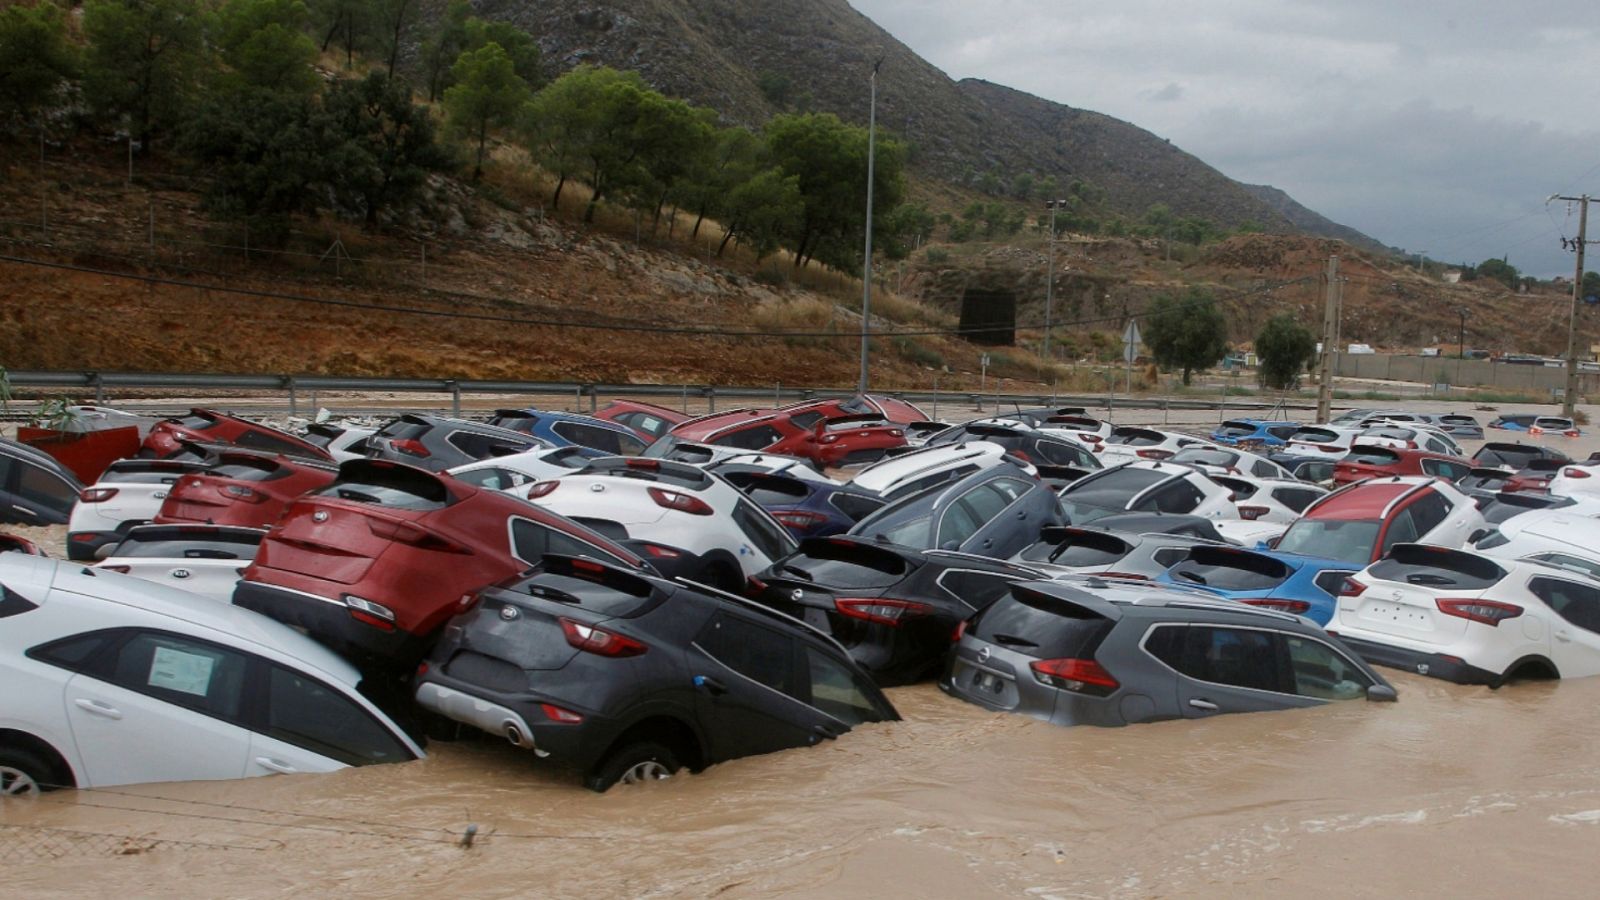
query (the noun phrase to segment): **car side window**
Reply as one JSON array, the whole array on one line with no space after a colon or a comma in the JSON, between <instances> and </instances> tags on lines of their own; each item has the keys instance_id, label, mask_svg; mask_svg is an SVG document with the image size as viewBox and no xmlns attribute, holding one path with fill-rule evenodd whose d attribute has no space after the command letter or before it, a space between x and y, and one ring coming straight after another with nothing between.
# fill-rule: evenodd
<instances>
[{"instance_id":1,"label":"car side window","mask_svg":"<svg viewBox=\"0 0 1600 900\"><path fill-rule=\"evenodd\" d=\"M16 494L21 498L35 502L62 514L68 513L77 501L77 492L66 482L52 473L42 468L30 465L20 465L17 480Z\"/></svg>"},{"instance_id":2,"label":"car side window","mask_svg":"<svg viewBox=\"0 0 1600 900\"><path fill-rule=\"evenodd\" d=\"M883 500L848 493L836 492L829 497L829 503L853 521L859 521L885 505Z\"/></svg>"},{"instance_id":3,"label":"car side window","mask_svg":"<svg viewBox=\"0 0 1600 900\"><path fill-rule=\"evenodd\" d=\"M880 715L872 701L870 691L853 671L818 648L805 643L804 653L808 678L809 705L830 716L852 726L879 719Z\"/></svg>"},{"instance_id":4,"label":"car side window","mask_svg":"<svg viewBox=\"0 0 1600 900\"><path fill-rule=\"evenodd\" d=\"M706 653L742 676L792 697L796 696L793 651L793 638L735 615L725 612L717 614L697 637L696 642Z\"/></svg>"},{"instance_id":5,"label":"car side window","mask_svg":"<svg viewBox=\"0 0 1600 900\"><path fill-rule=\"evenodd\" d=\"M1438 491L1428 490L1407 507L1418 536L1424 536L1444 522L1451 508L1450 503Z\"/></svg>"},{"instance_id":6,"label":"car side window","mask_svg":"<svg viewBox=\"0 0 1600 900\"><path fill-rule=\"evenodd\" d=\"M1278 474L1277 467L1271 463L1264 460L1258 460L1252 463L1252 472L1255 476L1266 478L1274 477Z\"/></svg>"},{"instance_id":7,"label":"car side window","mask_svg":"<svg viewBox=\"0 0 1600 900\"><path fill-rule=\"evenodd\" d=\"M489 439L485 436L470 432L458 431L449 434L445 440L463 453L475 459L487 458L490 454L489 449Z\"/></svg>"},{"instance_id":8,"label":"car side window","mask_svg":"<svg viewBox=\"0 0 1600 900\"><path fill-rule=\"evenodd\" d=\"M1053 465L1076 466L1087 465L1091 455L1080 448L1054 441L1041 441L1036 445L1040 456L1045 462Z\"/></svg>"},{"instance_id":9,"label":"car side window","mask_svg":"<svg viewBox=\"0 0 1600 900\"><path fill-rule=\"evenodd\" d=\"M253 430L247 430L234 439L234 443L241 447L288 454L293 455L306 453L305 449L299 444L267 433Z\"/></svg>"},{"instance_id":10,"label":"car side window","mask_svg":"<svg viewBox=\"0 0 1600 900\"><path fill-rule=\"evenodd\" d=\"M1163 568L1170 568L1187 557L1189 550L1183 547L1169 547L1156 550L1152 555L1153 561Z\"/></svg>"},{"instance_id":11,"label":"car side window","mask_svg":"<svg viewBox=\"0 0 1600 900\"><path fill-rule=\"evenodd\" d=\"M1373 682L1353 663L1322 642L1295 635L1284 635L1283 639L1288 652L1291 673L1294 679L1293 693L1303 696L1329 700L1357 699L1365 695L1366 690Z\"/></svg>"},{"instance_id":12,"label":"car side window","mask_svg":"<svg viewBox=\"0 0 1600 900\"><path fill-rule=\"evenodd\" d=\"M268 679L268 701L263 733L270 737L353 766L401 761L413 758L411 751L362 707L328 686L310 677L273 664Z\"/></svg>"},{"instance_id":13,"label":"car side window","mask_svg":"<svg viewBox=\"0 0 1600 900\"><path fill-rule=\"evenodd\" d=\"M491 490L506 490L527 483L530 479L522 473L500 468L485 468L458 473L453 477L475 486Z\"/></svg>"},{"instance_id":14,"label":"car side window","mask_svg":"<svg viewBox=\"0 0 1600 900\"><path fill-rule=\"evenodd\" d=\"M1380 555L1386 555L1395 544L1414 542L1418 539L1418 532L1409 509L1401 509L1392 519L1384 535Z\"/></svg>"},{"instance_id":15,"label":"car side window","mask_svg":"<svg viewBox=\"0 0 1600 900\"><path fill-rule=\"evenodd\" d=\"M1562 579L1536 577L1530 580L1529 589L1554 611L1569 623L1592 633L1600 633L1600 591L1595 588Z\"/></svg>"},{"instance_id":16,"label":"car side window","mask_svg":"<svg viewBox=\"0 0 1600 900\"><path fill-rule=\"evenodd\" d=\"M116 653L108 674L108 681L123 688L226 721L240 722L248 657L241 653L206 643L163 633L141 632L126 641Z\"/></svg>"},{"instance_id":17,"label":"car side window","mask_svg":"<svg viewBox=\"0 0 1600 900\"><path fill-rule=\"evenodd\" d=\"M1285 686L1276 633L1249 629L1195 625L1188 628L1178 671L1196 680L1234 687L1284 693Z\"/></svg>"},{"instance_id":18,"label":"car side window","mask_svg":"<svg viewBox=\"0 0 1600 900\"><path fill-rule=\"evenodd\" d=\"M717 438L710 443L720 446L732 447L737 449L758 450L767 448L777 442L783 436L778 430L770 426L760 425L735 431Z\"/></svg>"},{"instance_id":19,"label":"car side window","mask_svg":"<svg viewBox=\"0 0 1600 900\"><path fill-rule=\"evenodd\" d=\"M511 548L514 556L530 565L539 563L546 553L575 556L602 556L598 548L556 530L524 518L514 518L511 522Z\"/></svg>"},{"instance_id":20,"label":"car side window","mask_svg":"<svg viewBox=\"0 0 1600 900\"><path fill-rule=\"evenodd\" d=\"M810 411L793 415L790 420L793 425L803 430L810 430L820 421L825 417L821 412L814 411Z\"/></svg>"},{"instance_id":21,"label":"car side window","mask_svg":"<svg viewBox=\"0 0 1600 900\"><path fill-rule=\"evenodd\" d=\"M1546 562L1554 566L1585 574L1600 580L1600 563L1595 562L1566 554L1550 552L1535 555L1529 558L1537 561Z\"/></svg>"},{"instance_id":22,"label":"car side window","mask_svg":"<svg viewBox=\"0 0 1600 900\"><path fill-rule=\"evenodd\" d=\"M615 432L583 423L567 421L559 421L552 426L552 430L558 435L575 444L614 454L620 453L620 446Z\"/></svg>"},{"instance_id":23,"label":"car side window","mask_svg":"<svg viewBox=\"0 0 1600 900\"><path fill-rule=\"evenodd\" d=\"M1001 478L988 483L985 487L1000 496L1004 504L995 514L1026 494L1029 489L1029 484L1015 479Z\"/></svg>"},{"instance_id":24,"label":"car side window","mask_svg":"<svg viewBox=\"0 0 1600 900\"><path fill-rule=\"evenodd\" d=\"M940 587L970 610L981 610L1007 594L1017 579L993 573L952 569L941 574L937 581Z\"/></svg>"},{"instance_id":25,"label":"car side window","mask_svg":"<svg viewBox=\"0 0 1600 900\"><path fill-rule=\"evenodd\" d=\"M1142 499L1135 508L1139 510L1186 514L1196 509L1204 498L1203 493L1185 478L1157 488L1152 494Z\"/></svg>"},{"instance_id":26,"label":"car side window","mask_svg":"<svg viewBox=\"0 0 1600 900\"><path fill-rule=\"evenodd\" d=\"M754 505L747 500L741 499L736 506L733 515L735 523L756 548L773 561L787 554L793 546L786 537L787 532L768 521Z\"/></svg>"},{"instance_id":27,"label":"car side window","mask_svg":"<svg viewBox=\"0 0 1600 900\"><path fill-rule=\"evenodd\" d=\"M1318 492L1309 490L1293 488L1283 488L1275 490L1273 495L1276 500L1294 512L1301 513L1313 502L1322 495Z\"/></svg>"},{"instance_id":28,"label":"car side window","mask_svg":"<svg viewBox=\"0 0 1600 900\"><path fill-rule=\"evenodd\" d=\"M668 423L657 417L643 413L627 413L617 417L619 422L647 434L658 437L666 432L669 427Z\"/></svg>"}]
</instances>

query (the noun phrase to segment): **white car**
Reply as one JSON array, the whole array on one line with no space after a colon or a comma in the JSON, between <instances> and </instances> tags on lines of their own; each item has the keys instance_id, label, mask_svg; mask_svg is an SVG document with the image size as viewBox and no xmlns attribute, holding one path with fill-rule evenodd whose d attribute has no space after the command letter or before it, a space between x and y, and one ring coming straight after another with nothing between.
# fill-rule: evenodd
<instances>
[{"instance_id":1,"label":"white car","mask_svg":"<svg viewBox=\"0 0 1600 900\"><path fill-rule=\"evenodd\" d=\"M1585 574L1539 562L1501 559L1478 553L1401 543L1386 557L1347 580L1328 630L1369 661L1461 683L1499 685L1516 678L1570 678L1600 674L1600 582Z\"/></svg>"},{"instance_id":2,"label":"white car","mask_svg":"<svg viewBox=\"0 0 1600 900\"><path fill-rule=\"evenodd\" d=\"M239 778L277 773L328 772L348 766L414 760L424 755L418 744L358 690L360 675L351 665L307 636L255 613L122 575L38 557L0 553L0 751L0 796L30 794L51 786L89 788L135 783Z\"/></svg>"},{"instance_id":3,"label":"white car","mask_svg":"<svg viewBox=\"0 0 1600 900\"><path fill-rule=\"evenodd\" d=\"M446 470L446 474L475 486L491 490L513 491L536 482L562 477L584 467L591 460L602 456L600 452L577 446L558 448L541 448L469 463Z\"/></svg>"},{"instance_id":4,"label":"white car","mask_svg":"<svg viewBox=\"0 0 1600 900\"><path fill-rule=\"evenodd\" d=\"M1313 425L1302 427L1288 438L1284 452L1294 456L1328 460L1340 460L1347 452L1362 429L1340 425Z\"/></svg>"},{"instance_id":5,"label":"white car","mask_svg":"<svg viewBox=\"0 0 1600 900\"><path fill-rule=\"evenodd\" d=\"M100 549L119 540L134 526L151 521L159 511L170 490L184 475L204 470L204 463L188 461L132 459L113 462L95 484L83 490L71 511L68 523L67 549L70 560L92 561Z\"/></svg>"},{"instance_id":6,"label":"white car","mask_svg":"<svg viewBox=\"0 0 1600 900\"><path fill-rule=\"evenodd\" d=\"M584 469L554 480L540 482L528 488L527 499L616 540L647 540L691 552L699 558L700 580L715 587L742 592L747 580L799 546L785 527L728 481L691 464L638 457L608 457L591 461Z\"/></svg>"},{"instance_id":7,"label":"white car","mask_svg":"<svg viewBox=\"0 0 1600 900\"><path fill-rule=\"evenodd\" d=\"M331 455L334 461L340 463L351 460L367 458L368 439L376 434L376 429L362 427L348 422L318 422L308 425L304 436L307 441L320 447Z\"/></svg>"},{"instance_id":8,"label":"white car","mask_svg":"<svg viewBox=\"0 0 1600 900\"><path fill-rule=\"evenodd\" d=\"M1569 464L1561 468L1548 484L1548 491L1553 495L1570 497L1591 495L1600 496L1600 464Z\"/></svg>"},{"instance_id":9,"label":"white car","mask_svg":"<svg viewBox=\"0 0 1600 900\"><path fill-rule=\"evenodd\" d=\"M726 457L704 466L708 471L716 472L726 467L737 466L747 471L751 469L760 469L773 474L781 474L801 480L818 483L837 485L842 483L818 471L810 461L796 457L777 454L753 453L742 453L737 455Z\"/></svg>"},{"instance_id":10,"label":"white car","mask_svg":"<svg viewBox=\"0 0 1600 900\"><path fill-rule=\"evenodd\" d=\"M254 559L265 529L210 525L143 525L132 528L120 542L101 551L106 557L94 566L97 570L117 572L193 593L224 604L230 603L235 588L244 570Z\"/></svg>"},{"instance_id":11,"label":"white car","mask_svg":"<svg viewBox=\"0 0 1600 900\"><path fill-rule=\"evenodd\" d=\"M1401 449L1416 449L1460 457L1465 455L1455 440L1439 430L1419 424L1376 424L1365 428L1356 437L1356 442L1366 445L1373 445Z\"/></svg>"},{"instance_id":12,"label":"white car","mask_svg":"<svg viewBox=\"0 0 1600 900\"><path fill-rule=\"evenodd\" d=\"M1584 496L1576 499L1571 505L1526 511L1507 518L1474 543L1475 551L1507 559L1530 559L1564 563L1567 557L1600 561L1600 497Z\"/></svg>"},{"instance_id":13,"label":"white car","mask_svg":"<svg viewBox=\"0 0 1600 900\"><path fill-rule=\"evenodd\" d=\"M1227 447L1190 447L1179 451L1167 460L1171 463L1189 465L1209 474L1226 475L1245 475L1259 478L1292 479L1292 474L1282 466L1264 457L1250 452Z\"/></svg>"},{"instance_id":14,"label":"white car","mask_svg":"<svg viewBox=\"0 0 1600 900\"><path fill-rule=\"evenodd\" d=\"M1213 442L1192 435L1134 426L1118 426L1106 437L1101 452L1102 462L1109 467L1120 463L1141 460L1167 460L1183 449L1195 447L1203 448L1216 446Z\"/></svg>"},{"instance_id":15,"label":"white car","mask_svg":"<svg viewBox=\"0 0 1600 900\"><path fill-rule=\"evenodd\" d=\"M1229 542L1245 548L1257 548L1278 538L1287 530L1288 523L1259 520L1235 519L1218 519L1214 524L1218 532Z\"/></svg>"},{"instance_id":16,"label":"white car","mask_svg":"<svg viewBox=\"0 0 1600 900\"><path fill-rule=\"evenodd\" d=\"M1110 422L1092 417L1084 414L1050 416L1037 427L1042 430L1056 435L1064 432L1091 447L1098 452L1103 446L1106 439L1110 437L1114 427Z\"/></svg>"},{"instance_id":17,"label":"white car","mask_svg":"<svg viewBox=\"0 0 1600 900\"><path fill-rule=\"evenodd\" d=\"M975 472L1001 464L1006 461L1006 450L998 444L985 441L968 441L963 443L934 445L884 459L858 472L851 480L852 485L876 492L886 500L894 500L936 485L962 478ZM1020 465L1035 476L1038 471L1028 464Z\"/></svg>"},{"instance_id":18,"label":"white car","mask_svg":"<svg viewBox=\"0 0 1600 900\"><path fill-rule=\"evenodd\" d=\"M1293 479L1267 479L1241 475L1213 475L1211 479L1232 492L1239 518L1244 520L1288 524L1298 519L1306 508L1328 493L1327 489L1317 485Z\"/></svg>"},{"instance_id":19,"label":"white car","mask_svg":"<svg viewBox=\"0 0 1600 900\"><path fill-rule=\"evenodd\" d=\"M1239 518L1229 490L1192 467L1150 460L1122 464L1090 473L1063 488L1058 495L1069 524L1080 525L1111 515L1126 512L1151 512L1191 515L1212 519Z\"/></svg>"}]
</instances>

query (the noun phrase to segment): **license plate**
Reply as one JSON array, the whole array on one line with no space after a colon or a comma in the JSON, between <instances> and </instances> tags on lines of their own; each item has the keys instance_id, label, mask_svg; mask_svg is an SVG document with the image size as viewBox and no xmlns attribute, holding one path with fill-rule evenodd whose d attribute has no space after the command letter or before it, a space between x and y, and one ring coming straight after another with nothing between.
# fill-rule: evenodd
<instances>
[{"instance_id":1,"label":"license plate","mask_svg":"<svg viewBox=\"0 0 1600 900\"><path fill-rule=\"evenodd\" d=\"M979 690L986 690L995 693L1000 693L1002 689L1001 679L996 674L979 671L975 673L974 683L974 687Z\"/></svg>"}]
</instances>

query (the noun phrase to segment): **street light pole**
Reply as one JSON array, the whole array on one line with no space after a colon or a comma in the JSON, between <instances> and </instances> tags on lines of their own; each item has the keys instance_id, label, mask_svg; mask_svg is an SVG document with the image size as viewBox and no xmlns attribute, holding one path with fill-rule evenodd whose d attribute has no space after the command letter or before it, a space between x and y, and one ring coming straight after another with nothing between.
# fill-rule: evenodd
<instances>
[{"instance_id":1,"label":"street light pole","mask_svg":"<svg viewBox=\"0 0 1600 900\"><path fill-rule=\"evenodd\" d=\"M872 264L872 228L875 149L875 126L876 82L882 58L874 62L870 82L869 127L869 151L868 158L863 290L862 322L858 392L865 395L869 388L869 373L870 311Z\"/></svg>"},{"instance_id":2,"label":"street light pole","mask_svg":"<svg viewBox=\"0 0 1600 900\"><path fill-rule=\"evenodd\" d=\"M1049 246L1046 291L1045 327L1042 351L1042 356L1047 364L1051 362L1050 351L1052 320L1054 268L1056 233L1055 225L1057 209L1066 201L1058 200L1047 200L1047 207L1050 211L1050 221L1048 237Z\"/></svg>"}]
</instances>

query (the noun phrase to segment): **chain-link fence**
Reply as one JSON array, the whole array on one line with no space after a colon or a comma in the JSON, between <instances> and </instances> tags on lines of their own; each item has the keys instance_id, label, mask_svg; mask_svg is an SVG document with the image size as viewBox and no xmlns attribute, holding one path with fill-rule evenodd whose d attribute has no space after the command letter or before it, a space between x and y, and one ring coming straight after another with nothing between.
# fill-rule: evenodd
<instances>
[{"instance_id":1,"label":"chain-link fence","mask_svg":"<svg viewBox=\"0 0 1600 900\"><path fill-rule=\"evenodd\" d=\"M268 847L168 839L141 835L128 835L31 825L0 825L0 865L36 863L71 857L109 857L139 855L152 852L178 850L217 850L260 851Z\"/></svg>"}]
</instances>

